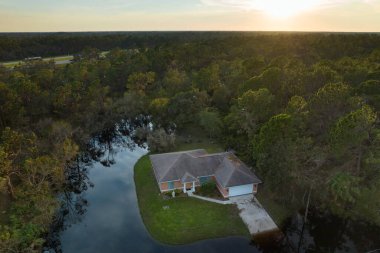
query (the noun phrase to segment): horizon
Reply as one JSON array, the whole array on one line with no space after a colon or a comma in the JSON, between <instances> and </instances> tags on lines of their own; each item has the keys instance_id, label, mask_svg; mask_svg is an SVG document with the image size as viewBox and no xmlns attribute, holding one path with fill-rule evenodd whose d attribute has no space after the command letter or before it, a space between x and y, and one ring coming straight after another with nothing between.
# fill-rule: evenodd
<instances>
[{"instance_id":1,"label":"horizon","mask_svg":"<svg viewBox=\"0 0 380 253\"><path fill-rule=\"evenodd\" d=\"M98 30L88 31L84 30L82 31L32 31L24 32L20 31L6 32L0 32L0 36L8 35L23 34L69 34L79 34L102 33L106 34L107 33L112 34L121 33L119 34L128 33L163 33L261 33L266 34L264 33L271 34L269 33L278 34L338 34L373 34L380 35L380 31L373 31L375 32L369 31L305 31L291 30L287 31L273 30L123 30L125 31L119 30Z\"/></svg>"},{"instance_id":2,"label":"horizon","mask_svg":"<svg viewBox=\"0 0 380 253\"><path fill-rule=\"evenodd\" d=\"M365 33L380 32L380 0L350 0L346 1L338 0L281 0L270 0L266 1L252 0L187 0L179 3L173 0L164 0L159 2L150 0L102 0L56 1L37 0L32 3L26 0L11 1L7 0L0 0L0 33L12 33L67 32L104 32L108 31L117 32L169 32L216 31L227 32L231 31L244 32L342 32L353 33L358 32Z\"/></svg>"}]
</instances>

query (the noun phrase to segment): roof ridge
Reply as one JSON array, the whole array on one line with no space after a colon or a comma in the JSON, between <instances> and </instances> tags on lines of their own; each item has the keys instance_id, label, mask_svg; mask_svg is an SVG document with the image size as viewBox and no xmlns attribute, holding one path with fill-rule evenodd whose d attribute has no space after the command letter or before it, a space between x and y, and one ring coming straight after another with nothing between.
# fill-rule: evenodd
<instances>
[{"instance_id":1,"label":"roof ridge","mask_svg":"<svg viewBox=\"0 0 380 253\"><path fill-rule=\"evenodd\" d=\"M175 166L181 159L181 158L186 157L193 158L197 158L195 157L190 154L186 152L184 152L180 154L177 158L166 171L160 180L164 178ZM177 175L178 178L180 176L178 175L176 169L175 172ZM187 170L186 171L187 173Z\"/></svg>"},{"instance_id":2,"label":"roof ridge","mask_svg":"<svg viewBox=\"0 0 380 253\"><path fill-rule=\"evenodd\" d=\"M155 154L151 154L152 157L152 155L156 156L159 156L171 154L184 154L195 151L207 151L204 149L194 149L192 150L181 151L171 152L161 153Z\"/></svg>"},{"instance_id":3,"label":"roof ridge","mask_svg":"<svg viewBox=\"0 0 380 253\"><path fill-rule=\"evenodd\" d=\"M235 169L252 178L254 178L253 175L250 174L249 172L251 172L253 171L250 171L250 169L251 168L247 166L244 162L239 159L240 165L241 166L236 166ZM245 166L248 171L249 169L249 171L248 173L247 171L246 171L240 167L242 167ZM237 158L234 154L233 155Z\"/></svg>"},{"instance_id":4,"label":"roof ridge","mask_svg":"<svg viewBox=\"0 0 380 253\"><path fill-rule=\"evenodd\" d=\"M196 178L193 174L187 171L185 171L184 175L181 177L183 177L187 174L192 177Z\"/></svg>"},{"instance_id":5,"label":"roof ridge","mask_svg":"<svg viewBox=\"0 0 380 253\"><path fill-rule=\"evenodd\" d=\"M196 157L196 158L209 157L214 156L218 156L223 155L228 153L230 152L218 152L220 153L215 153L207 154Z\"/></svg>"},{"instance_id":6,"label":"roof ridge","mask_svg":"<svg viewBox=\"0 0 380 253\"><path fill-rule=\"evenodd\" d=\"M175 159L171 165L171 167L170 165L160 179L160 182L164 177L165 179L165 177L174 166L178 161L185 153L181 154L175 158ZM167 152L166 154L168 154Z\"/></svg>"},{"instance_id":7,"label":"roof ridge","mask_svg":"<svg viewBox=\"0 0 380 253\"><path fill-rule=\"evenodd\" d=\"M232 168L229 172L229 174L227 178L225 186L226 184L227 186L230 181L235 170L233 169ZM224 157L223 161L222 160L222 164L225 159L227 161L232 165L233 165L229 158L228 157Z\"/></svg>"},{"instance_id":8,"label":"roof ridge","mask_svg":"<svg viewBox=\"0 0 380 253\"><path fill-rule=\"evenodd\" d=\"M239 168L237 168L235 169L242 173L250 177L250 178L254 178L252 175L245 171ZM248 166L247 169L249 169Z\"/></svg>"},{"instance_id":9,"label":"roof ridge","mask_svg":"<svg viewBox=\"0 0 380 253\"><path fill-rule=\"evenodd\" d=\"M246 167L249 171L249 167L233 153L231 152L230 151L230 155L234 157L232 158L238 159L238 162L239 166L232 166L234 167L234 171L237 170L242 173L251 178L254 178L250 173L241 168L242 167ZM228 156L227 158L229 158Z\"/></svg>"},{"instance_id":10,"label":"roof ridge","mask_svg":"<svg viewBox=\"0 0 380 253\"><path fill-rule=\"evenodd\" d=\"M197 180L197 178L189 172L187 171L185 171L185 172L181 178L180 179L181 181L186 183L190 181L187 180L187 178L194 179L193 181Z\"/></svg>"}]
</instances>

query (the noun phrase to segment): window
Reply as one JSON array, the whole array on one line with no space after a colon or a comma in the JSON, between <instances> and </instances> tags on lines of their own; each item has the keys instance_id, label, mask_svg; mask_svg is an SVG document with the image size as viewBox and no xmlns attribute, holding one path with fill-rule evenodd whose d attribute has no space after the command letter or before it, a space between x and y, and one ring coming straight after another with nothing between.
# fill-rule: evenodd
<instances>
[{"instance_id":1,"label":"window","mask_svg":"<svg viewBox=\"0 0 380 253\"><path fill-rule=\"evenodd\" d=\"M174 189L174 182L172 181L173 182L168 182L168 189L170 190Z\"/></svg>"}]
</instances>

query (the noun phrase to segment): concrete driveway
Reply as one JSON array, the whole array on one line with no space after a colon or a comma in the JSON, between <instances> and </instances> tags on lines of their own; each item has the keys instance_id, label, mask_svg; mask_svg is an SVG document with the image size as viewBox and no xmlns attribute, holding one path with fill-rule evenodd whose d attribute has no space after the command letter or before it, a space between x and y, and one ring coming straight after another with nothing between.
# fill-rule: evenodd
<instances>
[{"instance_id":1,"label":"concrete driveway","mask_svg":"<svg viewBox=\"0 0 380 253\"><path fill-rule=\"evenodd\" d=\"M230 197L230 202L236 204L240 212L240 216L244 222L247 226L251 234L255 234L274 230L278 230L277 226L269 215L266 211L254 196L252 194L246 195L234 197Z\"/></svg>"}]
</instances>

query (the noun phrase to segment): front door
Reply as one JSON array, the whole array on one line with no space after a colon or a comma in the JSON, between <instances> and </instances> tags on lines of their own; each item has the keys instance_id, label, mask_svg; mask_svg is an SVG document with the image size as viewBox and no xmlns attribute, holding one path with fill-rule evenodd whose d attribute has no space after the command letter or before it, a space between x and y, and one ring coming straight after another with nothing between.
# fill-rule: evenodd
<instances>
[{"instance_id":1,"label":"front door","mask_svg":"<svg viewBox=\"0 0 380 253\"><path fill-rule=\"evenodd\" d=\"M190 183L186 183L186 189L187 191L192 190L193 184L191 181Z\"/></svg>"}]
</instances>

